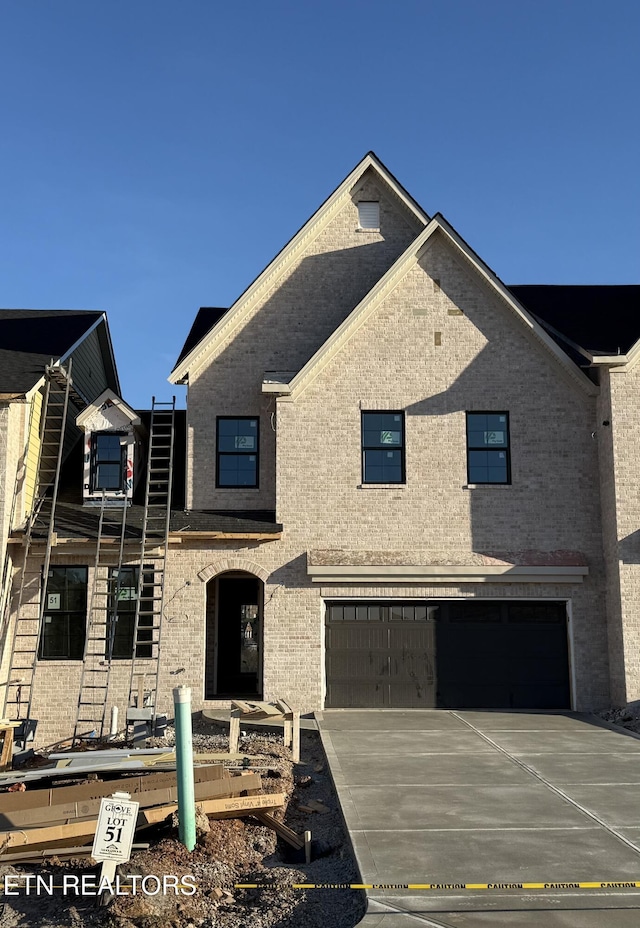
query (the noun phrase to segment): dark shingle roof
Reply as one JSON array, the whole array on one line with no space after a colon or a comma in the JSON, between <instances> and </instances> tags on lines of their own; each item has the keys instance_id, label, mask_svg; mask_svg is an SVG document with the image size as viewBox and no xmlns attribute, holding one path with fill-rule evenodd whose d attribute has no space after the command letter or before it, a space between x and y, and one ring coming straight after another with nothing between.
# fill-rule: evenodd
<instances>
[{"instance_id":1,"label":"dark shingle roof","mask_svg":"<svg viewBox=\"0 0 640 928\"><path fill-rule=\"evenodd\" d=\"M33 387L43 375L45 364L64 356L75 343L102 317L103 313L95 311L51 310L19 310L1 309L0 314L0 393L24 393Z\"/></svg>"},{"instance_id":2,"label":"dark shingle roof","mask_svg":"<svg viewBox=\"0 0 640 928\"><path fill-rule=\"evenodd\" d=\"M204 337L214 326L227 311L227 308L201 307L198 312L179 356L174 367L175 368L183 359Z\"/></svg>"},{"instance_id":3,"label":"dark shingle roof","mask_svg":"<svg viewBox=\"0 0 640 928\"><path fill-rule=\"evenodd\" d=\"M170 531L188 533L206 532L210 533L279 535L282 531L282 525L275 522L275 511L194 511L172 510L170 518ZM56 508L55 529L59 538L97 539L99 527L100 507L84 506L78 502L59 501ZM144 514L144 506L134 504L127 509L125 536L128 540L141 539ZM105 528L105 535L118 536L119 528L115 525ZM37 538L39 534L37 526L33 533Z\"/></svg>"},{"instance_id":4,"label":"dark shingle roof","mask_svg":"<svg viewBox=\"0 0 640 928\"><path fill-rule=\"evenodd\" d=\"M547 324L584 349L595 354L625 354L640 337L640 285L509 285L509 289L524 307L541 321ZM566 350L566 344L556 338L559 344Z\"/></svg>"}]
</instances>

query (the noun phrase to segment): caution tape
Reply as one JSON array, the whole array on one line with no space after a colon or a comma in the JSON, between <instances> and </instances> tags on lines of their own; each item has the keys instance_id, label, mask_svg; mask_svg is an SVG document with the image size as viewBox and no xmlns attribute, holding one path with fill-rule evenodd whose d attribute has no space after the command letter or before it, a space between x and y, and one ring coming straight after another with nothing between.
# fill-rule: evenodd
<instances>
[{"instance_id":1,"label":"caution tape","mask_svg":"<svg viewBox=\"0 0 640 928\"><path fill-rule=\"evenodd\" d=\"M516 890L598 889L619 889L640 888L640 881L622 881L564 882L504 882L482 883L433 883L393 884L389 883L371 884L345 883L296 883L292 884L258 883L236 883L234 889L260 889L335 890L401 890L418 891L441 890L468 890L472 891L485 890L491 891Z\"/></svg>"}]
</instances>

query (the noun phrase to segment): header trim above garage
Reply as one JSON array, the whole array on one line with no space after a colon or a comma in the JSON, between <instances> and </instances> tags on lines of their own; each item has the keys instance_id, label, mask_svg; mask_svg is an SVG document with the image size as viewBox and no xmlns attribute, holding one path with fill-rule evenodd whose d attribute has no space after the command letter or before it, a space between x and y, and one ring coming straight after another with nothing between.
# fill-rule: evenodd
<instances>
[{"instance_id":1,"label":"header trim above garage","mask_svg":"<svg viewBox=\"0 0 640 928\"><path fill-rule=\"evenodd\" d=\"M590 569L585 566L568 565L556 566L480 565L471 566L413 565L402 566L394 565L319 565L307 564L307 573L313 582L326 584L339 583L375 584L398 583L506 583L582 583L584 577L588 575Z\"/></svg>"}]
</instances>

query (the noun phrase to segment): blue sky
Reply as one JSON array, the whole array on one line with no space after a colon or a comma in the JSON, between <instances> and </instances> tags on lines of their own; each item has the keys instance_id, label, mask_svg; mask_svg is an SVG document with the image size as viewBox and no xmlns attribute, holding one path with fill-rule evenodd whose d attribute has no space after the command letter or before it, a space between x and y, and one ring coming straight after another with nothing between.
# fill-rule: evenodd
<instances>
[{"instance_id":1,"label":"blue sky","mask_svg":"<svg viewBox=\"0 0 640 928\"><path fill-rule=\"evenodd\" d=\"M166 382L199 305L228 306L369 149L373 149L429 214L439 210L506 283L638 283L640 247L640 4L635 0L366 0L246 0L241 4L191 0L0 0L0 306L21 308L93 308L108 312L125 400L139 407L184 391Z\"/></svg>"}]
</instances>

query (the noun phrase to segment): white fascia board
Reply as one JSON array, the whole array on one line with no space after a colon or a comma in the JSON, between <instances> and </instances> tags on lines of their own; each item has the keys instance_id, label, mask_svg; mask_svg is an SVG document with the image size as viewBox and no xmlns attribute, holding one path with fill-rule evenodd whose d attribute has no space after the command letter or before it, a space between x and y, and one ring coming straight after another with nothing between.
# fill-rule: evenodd
<instances>
[{"instance_id":1,"label":"white fascia board","mask_svg":"<svg viewBox=\"0 0 640 928\"><path fill-rule=\"evenodd\" d=\"M81 412L76 421L76 426L83 427L85 423L106 401L110 401L131 421L132 425L139 425L141 420L135 411L110 389L107 389Z\"/></svg>"},{"instance_id":2,"label":"white fascia board","mask_svg":"<svg viewBox=\"0 0 640 928\"><path fill-rule=\"evenodd\" d=\"M360 178L369 168L373 168L422 224L429 222L429 217L398 183L374 155L370 152L354 169L277 255L210 331L203 341L198 343L172 372L168 379L171 384L186 383L190 372L199 370L208 360L221 340L228 337L241 323L257 299L267 287L272 287L298 253L321 232L341 206L343 201Z\"/></svg>"},{"instance_id":3,"label":"white fascia board","mask_svg":"<svg viewBox=\"0 0 640 928\"><path fill-rule=\"evenodd\" d=\"M592 356L592 366L606 366L612 368L612 373L626 372L632 370L640 359L640 340L638 340L625 355L606 355Z\"/></svg>"},{"instance_id":4,"label":"white fascia board","mask_svg":"<svg viewBox=\"0 0 640 928\"><path fill-rule=\"evenodd\" d=\"M519 566L515 565L445 566L368 566L319 566L309 565L306 571L312 582L325 584L344 583L367 585L417 583L425 585L433 583L572 583L581 583L590 570L585 566Z\"/></svg>"}]
</instances>

